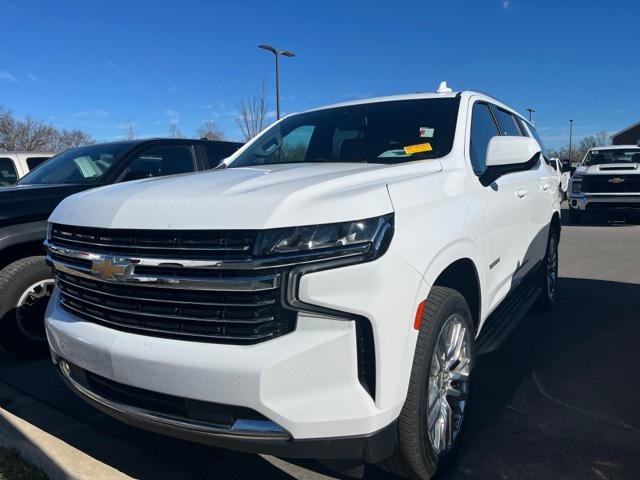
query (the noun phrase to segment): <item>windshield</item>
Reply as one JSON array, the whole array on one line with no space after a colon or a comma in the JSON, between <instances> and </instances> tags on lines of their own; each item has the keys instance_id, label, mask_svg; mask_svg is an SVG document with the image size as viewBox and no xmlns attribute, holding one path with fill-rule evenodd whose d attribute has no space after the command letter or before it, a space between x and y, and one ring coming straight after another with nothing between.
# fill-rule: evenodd
<instances>
[{"instance_id":1,"label":"windshield","mask_svg":"<svg viewBox=\"0 0 640 480\"><path fill-rule=\"evenodd\" d=\"M583 164L585 166L618 163L640 163L640 148L622 148L620 149L594 150L589 151L585 157Z\"/></svg>"},{"instance_id":2,"label":"windshield","mask_svg":"<svg viewBox=\"0 0 640 480\"><path fill-rule=\"evenodd\" d=\"M394 163L441 157L450 152L453 142L459 102L458 98L438 98L432 99L390 101L331 108L294 115L273 126L244 152L230 163L228 167L236 167L305 162L349 162Z\"/></svg>"},{"instance_id":3,"label":"windshield","mask_svg":"<svg viewBox=\"0 0 640 480\"><path fill-rule=\"evenodd\" d=\"M111 143L70 149L52 158L33 170L19 181L19 185L66 184L86 184L98 182L130 144L125 143Z\"/></svg>"}]
</instances>

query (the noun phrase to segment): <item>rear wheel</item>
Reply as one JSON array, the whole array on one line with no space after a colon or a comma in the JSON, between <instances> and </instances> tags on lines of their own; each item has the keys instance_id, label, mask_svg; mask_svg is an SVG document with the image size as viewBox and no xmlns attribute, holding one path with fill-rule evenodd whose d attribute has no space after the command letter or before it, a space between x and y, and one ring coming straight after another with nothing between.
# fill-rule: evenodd
<instances>
[{"instance_id":1,"label":"rear wheel","mask_svg":"<svg viewBox=\"0 0 640 480\"><path fill-rule=\"evenodd\" d=\"M47 344L44 326L44 313L54 286L54 282L50 268L46 264L44 258L39 256L34 256L21 259L9 265L0 271L0 346L13 355L25 358L31 358L44 355L47 351Z\"/></svg>"},{"instance_id":2,"label":"rear wheel","mask_svg":"<svg viewBox=\"0 0 640 480\"><path fill-rule=\"evenodd\" d=\"M538 281L542 291L533 307L537 311L547 311L555 305L557 296L557 283L559 262L558 253L558 243L559 239L557 229L551 228L549 234L546 255L540 268Z\"/></svg>"},{"instance_id":3,"label":"rear wheel","mask_svg":"<svg viewBox=\"0 0 640 480\"><path fill-rule=\"evenodd\" d=\"M427 299L420 326L407 398L398 421L397 446L393 455L383 463L383 468L398 475L414 479L426 479L434 475L439 465L445 464L454 456L461 439L465 415L468 410L470 377L474 362L474 332L469 308L463 296L453 289L434 286Z\"/></svg>"}]
</instances>

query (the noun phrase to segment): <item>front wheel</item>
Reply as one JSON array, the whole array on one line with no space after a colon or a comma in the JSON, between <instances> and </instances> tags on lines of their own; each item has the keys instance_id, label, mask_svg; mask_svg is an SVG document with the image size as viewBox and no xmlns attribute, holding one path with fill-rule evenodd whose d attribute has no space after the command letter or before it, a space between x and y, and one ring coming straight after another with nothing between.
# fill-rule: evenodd
<instances>
[{"instance_id":1,"label":"front wheel","mask_svg":"<svg viewBox=\"0 0 640 480\"><path fill-rule=\"evenodd\" d=\"M434 475L439 465L446 463L453 457L460 442L465 416L468 409L470 377L475 360L474 341L474 332L469 308L463 296L455 290L444 287L434 286L427 299L421 320L407 398L398 421L397 444L395 453L382 464L383 468L397 475L413 479L427 479Z\"/></svg>"},{"instance_id":2,"label":"front wheel","mask_svg":"<svg viewBox=\"0 0 640 480\"><path fill-rule=\"evenodd\" d=\"M47 354L47 344L44 326L44 313L54 286L54 282L50 268L46 264L43 256L34 256L18 260L10 264L0 271L0 347L17 357L31 358Z\"/></svg>"}]
</instances>

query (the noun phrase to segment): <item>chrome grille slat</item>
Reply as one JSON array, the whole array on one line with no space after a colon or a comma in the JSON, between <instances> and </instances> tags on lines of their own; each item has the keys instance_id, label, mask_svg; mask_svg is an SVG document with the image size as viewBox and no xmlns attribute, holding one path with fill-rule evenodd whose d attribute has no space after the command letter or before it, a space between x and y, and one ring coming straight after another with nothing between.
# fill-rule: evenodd
<instances>
[{"instance_id":1,"label":"chrome grille slat","mask_svg":"<svg viewBox=\"0 0 640 480\"><path fill-rule=\"evenodd\" d=\"M220 323L222 324L235 323L260 324L275 320L274 317L250 319L241 319L235 318L225 319L217 318L195 317L176 315L161 315L148 312L122 309L96 303L76 296L62 290L63 298L67 297L103 310L129 315L143 317L162 318L180 322L199 322Z\"/></svg>"},{"instance_id":2,"label":"chrome grille slat","mask_svg":"<svg viewBox=\"0 0 640 480\"><path fill-rule=\"evenodd\" d=\"M220 307L232 307L255 308L270 306L276 303L274 299L242 303L238 302L218 302L184 301L172 299L162 299L146 297L134 297L106 292L73 283L63 279L58 276L57 280L72 287L98 294L108 296L114 298L123 298L128 300L132 300L146 302L152 302L183 305L184 304Z\"/></svg>"},{"instance_id":3,"label":"chrome grille slat","mask_svg":"<svg viewBox=\"0 0 640 480\"><path fill-rule=\"evenodd\" d=\"M55 235L51 237L53 241L59 240L65 243L74 243L75 245L87 247L101 247L118 248L136 250L147 250L151 251L160 250L166 250L167 246L154 246L134 244L135 245L117 244L113 245L108 243L90 242L61 237ZM215 252L238 252L247 253L251 250L249 246L233 248L233 247L218 248L204 247L191 247L182 245L172 249L179 253L180 250L191 251L199 251L206 252L207 254Z\"/></svg>"},{"instance_id":4,"label":"chrome grille slat","mask_svg":"<svg viewBox=\"0 0 640 480\"><path fill-rule=\"evenodd\" d=\"M192 277L184 277L165 275L138 275L134 274L117 280L121 283L146 287L222 291L257 291L272 290L279 287L280 279L279 274L263 274L250 277L206 277L202 278ZM74 264L64 262L48 255L48 259L56 270L94 280L106 281L96 276L90 268Z\"/></svg>"},{"instance_id":5,"label":"chrome grille slat","mask_svg":"<svg viewBox=\"0 0 640 480\"><path fill-rule=\"evenodd\" d=\"M122 328L160 334L160 336L165 336L169 333L171 336L175 336L189 338L191 337L200 338L204 340L215 339L219 339L227 341L239 341L248 343L266 339L272 337L273 335L234 336L191 333L192 332L186 333L178 331L172 332L168 332L165 330L135 325L130 326L115 322L92 315L76 308L63 301L62 300L62 305L66 308L84 317L90 317L97 321L97 323L105 323L117 328Z\"/></svg>"}]
</instances>

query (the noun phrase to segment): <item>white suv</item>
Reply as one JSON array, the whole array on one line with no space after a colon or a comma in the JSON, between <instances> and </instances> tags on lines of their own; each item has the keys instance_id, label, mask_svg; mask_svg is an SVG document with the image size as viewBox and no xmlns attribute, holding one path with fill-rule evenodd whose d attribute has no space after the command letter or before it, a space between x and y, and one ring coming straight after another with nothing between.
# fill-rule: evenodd
<instances>
[{"instance_id":1,"label":"white suv","mask_svg":"<svg viewBox=\"0 0 640 480\"><path fill-rule=\"evenodd\" d=\"M359 462L383 462L388 470L413 478L428 478L459 443L475 355L495 349L534 302L544 310L555 303L560 229L560 195L558 175L547 163L533 126L509 107L482 93L441 90L437 93L385 97L340 104L288 116L263 132L214 171L119 184L67 197L51 216L47 242L49 263L55 268L57 286L47 312L47 331L53 359L70 388L98 408L133 425L226 448L285 456L326 459L336 468Z\"/></svg>"}]
</instances>

